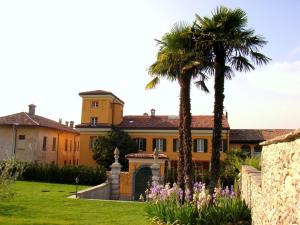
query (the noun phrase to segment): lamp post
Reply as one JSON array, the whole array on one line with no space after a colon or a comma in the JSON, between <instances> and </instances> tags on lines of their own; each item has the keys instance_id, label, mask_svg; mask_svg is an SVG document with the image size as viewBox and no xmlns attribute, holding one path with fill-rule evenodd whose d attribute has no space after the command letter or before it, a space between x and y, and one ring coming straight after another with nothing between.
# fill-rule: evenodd
<instances>
[{"instance_id":1,"label":"lamp post","mask_svg":"<svg viewBox=\"0 0 300 225\"><path fill-rule=\"evenodd\" d=\"M76 199L78 196L77 197L78 188L79 178L77 176L75 179L76 186L76 190L75 195L76 193Z\"/></svg>"}]
</instances>

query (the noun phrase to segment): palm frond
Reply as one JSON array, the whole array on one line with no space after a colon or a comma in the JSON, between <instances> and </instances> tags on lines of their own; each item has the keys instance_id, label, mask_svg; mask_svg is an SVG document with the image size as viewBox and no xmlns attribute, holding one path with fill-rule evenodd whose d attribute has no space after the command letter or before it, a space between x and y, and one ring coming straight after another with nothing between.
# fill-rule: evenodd
<instances>
[{"instance_id":1,"label":"palm frond","mask_svg":"<svg viewBox=\"0 0 300 225\"><path fill-rule=\"evenodd\" d=\"M227 66L226 64L224 71L224 75L226 79L231 80L234 75L234 73L230 66Z\"/></svg>"},{"instance_id":2,"label":"palm frond","mask_svg":"<svg viewBox=\"0 0 300 225\"><path fill-rule=\"evenodd\" d=\"M145 89L147 90L155 88L159 83L160 81L159 77L155 77L146 85Z\"/></svg>"},{"instance_id":3,"label":"palm frond","mask_svg":"<svg viewBox=\"0 0 300 225\"><path fill-rule=\"evenodd\" d=\"M231 63L230 61L231 66L235 68L235 70L239 71L240 72L247 72L255 69L255 67L250 63L248 59L240 55L239 56L235 56L231 58Z\"/></svg>"},{"instance_id":4,"label":"palm frond","mask_svg":"<svg viewBox=\"0 0 300 225\"><path fill-rule=\"evenodd\" d=\"M271 61L271 58L267 57L261 53L257 52L251 51L251 54L250 54L253 61L255 61L257 65L261 66L262 65L266 64Z\"/></svg>"}]
</instances>

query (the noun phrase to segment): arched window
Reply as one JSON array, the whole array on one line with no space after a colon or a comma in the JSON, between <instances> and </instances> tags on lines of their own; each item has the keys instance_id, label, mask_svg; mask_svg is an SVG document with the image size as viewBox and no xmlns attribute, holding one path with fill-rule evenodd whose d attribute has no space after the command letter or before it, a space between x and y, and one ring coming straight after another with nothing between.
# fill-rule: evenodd
<instances>
[{"instance_id":1,"label":"arched window","mask_svg":"<svg viewBox=\"0 0 300 225\"><path fill-rule=\"evenodd\" d=\"M263 146L257 145L254 147L254 156L260 156L261 155L262 147Z\"/></svg>"},{"instance_id":2,"label":"arched window","mask_svg":"<svg viewBox=\"0 0 300 225\"><path fill-rule=\"evenodd\" d=\"M246 144L245 144L241 146L242 153L247 157L250 157L251 155L251 149L250 145Z\"/></svg>"}]
</instances>

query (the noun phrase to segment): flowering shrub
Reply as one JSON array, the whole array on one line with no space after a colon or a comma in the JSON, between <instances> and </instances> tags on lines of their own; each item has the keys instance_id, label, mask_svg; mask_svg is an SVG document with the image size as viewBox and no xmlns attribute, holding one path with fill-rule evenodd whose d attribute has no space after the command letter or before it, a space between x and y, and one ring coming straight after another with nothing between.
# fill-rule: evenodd
<instances>
[{"instance_id":1,"label":"flowering shrub","mask_svg":"<svg viewBox=\"0 0 300 225\"><path fill-rule=\"evenodd\" d=\"M236 197L232 187L231 188L227 187L224 189L216 188L213 196L210 196L204 184L200 183L194 183L194 193L192 197L189 193L185 193L175 184L172 185L168 184L164 185L155 184L148 190L146 192L146 198L147 202L146 207L146 213L151 220L157 224L205 224L209 225L218 224L250 224L251 218L250 211L242 200ZM183 204L182 203L183 197L185 200Z\"/></svg>"}]
</instances>

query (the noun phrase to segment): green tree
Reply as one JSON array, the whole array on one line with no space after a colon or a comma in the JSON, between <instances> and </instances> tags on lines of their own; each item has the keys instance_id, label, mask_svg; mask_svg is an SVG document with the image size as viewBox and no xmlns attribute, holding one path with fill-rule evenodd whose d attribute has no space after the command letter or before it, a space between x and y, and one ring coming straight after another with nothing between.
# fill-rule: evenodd
<instances>
[{"instance_id":1,"label":"green tree","mask_svg":"<svg viewBox=\"0 0 300 225\"><path fill-rule=\"evenodd\" d=\"M220 157L221 143L222 121L224 105L223 104L225 96L224 93L224 78L231 79L234 70L241 72L247 72L255 69L250 60L259 65L267 64L270 59L259 52L259 49L263 47L266 43L263 37L255 34L255 30L247 28L247 17L245 12L238 8L233 10L222 6L216 9L212 14L212 17L201 17L196 14L196 21L194 24L194 32L197 39L197 48L201 53L205 48L206 56L210 60L208 72L214 74L214 84L214 117L213 140L213 148L211 162L211 169L209 190L212 194L220 176Z\"/></svg>"},{"instance_id":2,"label":"green tree","mask_svg":"<svg viewBox=\"0 0 300 225\"><path fill-rule=\"evenodd\" d=\"M24 164L16 161L14 158L11 158L0 162L0 199L3 199L12 197L14 193L13 192L11 186L22 173L24 169Z\"/></svg>"},{"instance_id":3,"label":"green tree","mask_svg":"<svg viewBox=\"0 0 300 225\"><path fill-rule=\"evenodd\" d=\"M147 84L146 89L150 89L156 87L162 77L170 81L177 81L180 87L179 120L179 137L177 179L179 185L182 190L186 190L190 193L192 193L192 181L193 183L192 174L192 152L191 123L191 113L190 94L191 80L196 77L200 78L200 82L198 82L199 87L208 92L204 82L206 78L201 72L203 65L202 61L196 60L195 43L190 26L180 23L182 24L175 24L171 31L164 35L161 40L157 40L159 47L160 45L156 60L149 68L149 74L154 78Z\"/></svg>"},{"instance_id":4,"label":"green tree","mask_svg":"<svg viewBox=\"0 0 300 225\"><path fill-rule=\"evenodd\" d=\"M108 170L110 170L110 166L114 161L114 151L117 146L120 152L119 158L119 161L122 166L122 170L124 171L128 171L128 161L125 157L127 154L134 153L138 152L138 147L135 141L131 139L129 135L125 132L115 128L110 132L106 135L108 136L99 137L94 141L92 150L93 152L93 158L98 164L103 166Z\"/></svg>"}]
</instances>

